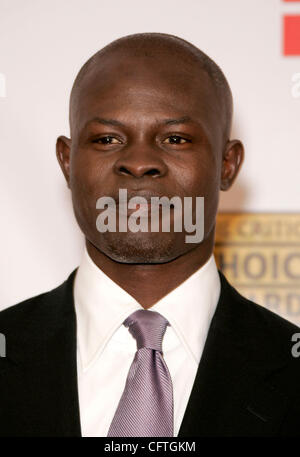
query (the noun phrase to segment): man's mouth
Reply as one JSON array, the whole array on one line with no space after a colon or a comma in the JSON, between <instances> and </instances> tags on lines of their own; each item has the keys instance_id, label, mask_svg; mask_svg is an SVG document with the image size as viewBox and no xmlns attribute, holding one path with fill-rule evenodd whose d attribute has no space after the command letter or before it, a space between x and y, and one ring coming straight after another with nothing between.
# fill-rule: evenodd
<instances>
[{"instance_id":1,"label":"man's mouth","mask_svg":"<svg viewBox=\"0 0 300 457\"><path fill-rule=\"evenodd\" d=\"M159 209L158 204L154 204L150 203L152 202L131 204L130 207L127 203L123 202L119 203L118 202L116 206L117 212L121 215L125 215L127 214L129 216L135 213L136 213L136 217L149 217L154 211L158 211Z\"/></svg>"},{"instance_id":2,"label":"man's mouth","mask_svg":"<svg viewBox=\"0 0 300 457\"><path fill-rule=\"evenodd\" d=\"M135 190L135 191L126 189L126 192L122 193L119 193L116 199L116 208L120 215L125 215L129 216L135 213L137 217L148 217L152 214L159 211L161 207L167 206L172 210L174 205L170 205L163 200L159 201L162 197L168 197L164 194L159 194L148 189ZM129 200L134 199L131 201Z\"/></svg>"}]
</instances>

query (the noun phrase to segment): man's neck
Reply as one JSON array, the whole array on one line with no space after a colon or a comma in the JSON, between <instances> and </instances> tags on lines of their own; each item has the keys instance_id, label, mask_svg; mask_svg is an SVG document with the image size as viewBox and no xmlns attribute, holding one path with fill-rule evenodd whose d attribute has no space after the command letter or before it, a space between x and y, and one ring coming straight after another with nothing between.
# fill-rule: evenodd
<instances>
[{"instance_id":1,"label":"man's neck","mask_svg":"<svg viewBox=\"0 0 300 457\"><path fill-rule=\"evenodd\" d=\"M204 265L212 254L214 241L214 232L207 239L190 251L170 262L158 264L133 264L116 262L104 254L88 241L86 241L87 250L92 260L105 274L139 302L144 309L148 309L159 300L178 286L202 266Z\"/></svg>"}]
</instances>

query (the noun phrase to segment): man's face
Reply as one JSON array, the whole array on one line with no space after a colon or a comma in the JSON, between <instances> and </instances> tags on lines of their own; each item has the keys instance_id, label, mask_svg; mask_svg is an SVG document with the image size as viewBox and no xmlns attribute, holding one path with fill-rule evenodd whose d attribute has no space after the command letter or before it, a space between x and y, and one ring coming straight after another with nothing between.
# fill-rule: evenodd
<instances>
[{"instance_id":1,"label":"man's face","mask_svg":"<svg viewBox=\"0 0 300 457\"><path fill-rule=\"evenodd\" d=\"M133 196L150 196L185 197L204 197L204 240L213 234L221 179L222 155L224 148L222 112L214 87L206 72L193 70L188 67L182 68L170 58L162 62L154 59L127 57L125 61L115 56L107 59L102 69L88 75L73 112L71 129L70 156L63 164L71 191L75 215L80 226L88 241L104 254L116 261L130 263L161 263L170 261L194 249L196 245L185 242L185 232L136 232L98 232L96 222L99 212L95 204L100 197L109 196L118 201L119 189L127 189L129 198Z\"/></svg>"}]
</instances>

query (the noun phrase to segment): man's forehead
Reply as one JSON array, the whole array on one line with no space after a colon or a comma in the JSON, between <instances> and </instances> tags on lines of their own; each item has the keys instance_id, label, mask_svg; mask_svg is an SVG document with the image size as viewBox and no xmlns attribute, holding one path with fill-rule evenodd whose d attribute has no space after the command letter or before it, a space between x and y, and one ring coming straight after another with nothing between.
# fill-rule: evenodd
<instances>
[{"instance_id":1,"label":"man's forehead","mask_svg":"<svg viewBox=\"0 0 300 457\"><path fill-rule=\"evenodd\" d=\"M206 90L212 91L216 89L211 77L203 67L196 62L189 62L181 61L179 57L176 60L171 54L167 54L163 59L158 56L149 58L148 56L134 56L121 53L111 53L113 54L99 59L94 64L89 67L84 76L78 84L76 92L80 94L90 88L98 89L102 86L114 84L126 84L126 82L138 84L140 82L155 85L158 81L161 86L165 80L165 85L176 85L176 87L184 87L191 84L197 91L201 85Z\"/></svg>"},{"instance_id":2,"label":"man's forehead","mask_svg":"<svg viewBox=\"0 0 300 457\"><path fill-rule=\"evenodd\" d=\"M116 65L104 70L99 68L90 73L77 96L77 118L82 126L89 118L102 115L104 111L123 112L125 116L132 109L137 111L137 115L141 116L143 112L154 113L162 112L160 117L166 117L170 112L170 117L186 115L203 118L207 117L217 106L219 102L216 92L208 76L204 71L196 73L169 69L163 64L158 70L144 63L136 63L134 71L122 73L122 65Z\"/></svg>"},{"instance_id":3,"label":"man's forehead","mask_svg":"<svg viewBox=\"0 0 300 457\"><path fill-rule=\"evenodd\" d=\"M151 106L164 98L173 98L182 109L182 113L186 112L185 106L192 108L196 103L202 111L206 108L208 116L214 112L218 113L213 120L221 123L226 132L231 121L230 90L225 82L225 87L216 83L204 62L191 54L190 50L174 45L152 46L150 42L142 48L127 46L125 40L125 46L108 46L109 50L104 49L95 54L82 68L75 81L72 91L70 103L70 117L71 131L78 128L78 122L82 117L97 116L97 104L114 103L124 104L141 99L141 103L145 104L148 99ZM206 114L202 112L202 118Z\"/></svg>"}]
</instances>

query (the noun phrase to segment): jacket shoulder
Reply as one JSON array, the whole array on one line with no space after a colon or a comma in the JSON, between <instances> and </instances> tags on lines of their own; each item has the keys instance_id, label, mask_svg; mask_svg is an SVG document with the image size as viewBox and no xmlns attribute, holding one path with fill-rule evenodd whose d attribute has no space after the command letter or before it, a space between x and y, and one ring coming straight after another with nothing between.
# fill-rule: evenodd
<instances>
[{"instance_id":1,"label":"jacket shoulder","mask_svg":"<svg viewBox=\"0 0 300 457\"><path fill-rule=\"evenodd\" d=\"M221 290L226 300L230 302L229 312L232 314L232 319L242 319L244 325L248 327L253 332L256 328L256 331L269 332L282 334L293 332L300 330L299 326L261 305L252 301L239 293L229 282L223 274L219 271L221 282Z\"/></svg>"},{"instance_id":2,"label":"jacket shoulder","mask_svg":"<svg viewBox=\"0 0 300 457\"><path fill-rule=\"evenodd\" d=\"M242 347L244 356L248 363L259 369L263 369L267 366L280 366L287 365L298 376L296 376L300 383L300 360L295 354L293 348L300 334L300 328L295 324L241 295L227 280L223 274L219 271L221 282L221 294L219 304L216 311L213 324L218 330L219 334L226 338L234 343L235 347Z\"/></svg>"},{"instance_id":3,"label":"jacket shoulder","mask_svg":"<svg viewBox=\"0 0 300 457\"><path fill-rule=\"evenodd\" d=\"M15 332L19 327L24 328L27 324L30 325L38 324L41 320L50 320L55 319L66 301L73 303L72 288L75 275L77 269L75 269L63 283L49 291L36 295L2 310L0 313L0 332L4 333L5 329L14 329Z\"/></svg>"}]
</instances>

